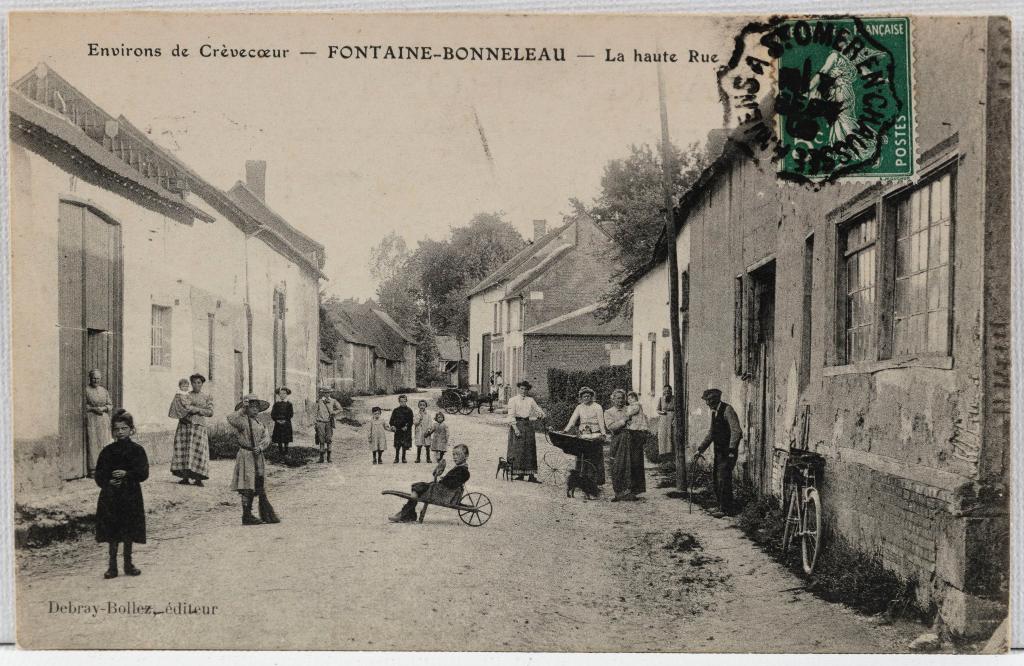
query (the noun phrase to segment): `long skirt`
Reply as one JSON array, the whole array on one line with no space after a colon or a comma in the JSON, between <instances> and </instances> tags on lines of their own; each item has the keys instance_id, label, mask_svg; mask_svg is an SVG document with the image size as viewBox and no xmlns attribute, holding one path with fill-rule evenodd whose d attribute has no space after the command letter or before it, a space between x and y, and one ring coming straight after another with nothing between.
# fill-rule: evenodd
<instances>
[{"instance_id":1,"label":"long skirt","mask_svg":"<svg viewBox=\"0 0 1024 666\"><path fill-rule=\"evenodd\" d=\"M645 430L629 430L628 433L630 445L630 486L633 493L637 494L646 492L646 480L644 464L645 452L645 445L650 433Z\"/></svg>"},{"instance_id":2,"label":"long skirt","mask_svg":"<svg viewBox=\"0 0 1024 666\"><path fill-rule=\"evenodd\" d=\"M87 444L86 461L87 471L91 473L95 470L99 454L103 447L111 442L111 425L110 414L98 414L86 412L86 438Z\"/></svg>"},{"instance_id":3,"label":"long skirt","mask_svg":"<svg viewBox=\"0 0 1024 666\"><path fill-rule=\"evenodd\" d=\"M613 489L616 496L631 493L636 494L646 492L646 485L644 469L644 441L646 433L642 431L621 430L613 435L610 453L612 468L611 472Z\"/></svg>"},{"instance_id":4,"label":"long skirt","mask_svg":"<svg viewBox=\"0 0 1024 666\"><path fill-rule=\"evenodd\" d=\"M184 479L193 478L205 480L209 474L209 449L207 429L204 425L194 424L180 420L175 434L171 468L171 473Z\"/></svg>"},{"instance_id":5,"label":"long skirt","mask_svg":"<svg viewBox=\"0 0 1024 666\"><path fill-rule=\"evenodd\" d=\"M674 413L670 411L660 416L658 422L658 451L660 455L665 455L670 454L674 451L673 442L674 418Z\"/></svg>"},{"instance_id":6,"label":"long skirt","mask_svg":"<svg viewBox=\"0 0 1024 666\"><path fill-rule=\"evenodd\" d=\"M597 485L604 485L606 481L604 442L601 440L593 440L593 444L592 448L587 449L585 453L577 456L576 470L581 473L593 473L595 481Z\"/></svg>"},{"instance_id":7,"label":"long skirt","mask_svg":"<svg viewBox=\"0 0 1024 666\"><path fill-rule=\"evenodd\" d=\"M528 418L516 418L516 425L521 434L517 437L510 426L509 431L506 459L513 463L512 473L517 476L522 475L535 475L537 471L536 437L533 424Z\"/></svg>"}]
</instances>

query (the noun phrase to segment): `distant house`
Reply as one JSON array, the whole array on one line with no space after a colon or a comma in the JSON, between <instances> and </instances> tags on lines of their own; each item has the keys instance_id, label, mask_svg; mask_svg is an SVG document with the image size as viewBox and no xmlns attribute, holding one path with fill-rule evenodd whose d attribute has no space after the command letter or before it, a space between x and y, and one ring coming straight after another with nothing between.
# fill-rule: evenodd
<instances>
[{"instance_id":1,"label":"distant house","mask_svg":"<svg viewBox=\"0 0 1024 666\"><path fill-rule=\"evenodd\" d=\"M247 183L224 193L123 118L110 115L46 65L40 65L9 88L11 199L12 274L28 279L17 281L11 298L18 321L12 332L14 378L28 388L13 395L16 492L55 485L87 474L83 392L88 371L99 368L116 407L126 407L134 416L137 438L154 465L169 462L176 423L166 410L180 379L198 371L208 378L203 390L213 398L214 423L221 423L243 394L256 393L266 399L282 384L292 389L299 424L315 399L317 369L318 287L325 258L324 248L271 211L264 202L265 162L247 163Z\"/></svg>"},{"instance_id":2,"label":"distant house","mask_svg":"<svg viewBox=\"0 0 1024 666\"><path fill-rule=\"evenodd\" d=\"M437 336L435 340L438 351L438 360L437 365L439 373L444 377L445 384L463 388L469 385L469 347L468 342L459 341L454 336Z\"/></svg>"},{"instance_id":3,"label":"distant house","mask_svg":"<svg viewBox=\"0 0 1024 666\"><path fill-rule=\"evenodd\" d=\"M392 392L399 388L414 387L416 383L416 340L383 311L370 302L361 304L350 301L330 303L324 308L340 339L333 357L321 357L320 387L358 392L374 392L380 389Z\"/></svg>"},{"instance_id":4,"label":"distant house","mask_svg":"<svg viewBox=\"0 0 1024 666\"><path fill-rule=\"evenodd\" d=\"M523 379L530 381L537 396L547 395L547 369L587 369L627 363L631 357L631 324L628 318L617 318L605 324L595 316L600 295L608 288L612 272L608 260L611 238L587 215L576 215L548 234L544 220L534 221L534 241L470 290L469 374L476 387L488 385L491 372L501 371L508 387Z\"/></svg>"}]
</instances>

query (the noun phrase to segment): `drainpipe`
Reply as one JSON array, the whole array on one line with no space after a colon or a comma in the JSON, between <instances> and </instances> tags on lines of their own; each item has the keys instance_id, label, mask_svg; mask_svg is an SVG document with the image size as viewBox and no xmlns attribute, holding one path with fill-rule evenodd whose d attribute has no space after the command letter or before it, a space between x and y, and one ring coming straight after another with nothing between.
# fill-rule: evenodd
<instances>
[{"instance_id":1,"label":"drainpipe","mask_svg":"<svg viewBox=\"0 0 1024 666\"><path fill-rule=\"evenodd\" d=\"M253 317L250 298L249 273L248 243L250 238L254 238L266 230L262 225L258 225L258 229L253 233L247 233L244 238L243 249L244 247L244 274L246 329L247 347L247 357L248 375L247 382L249 395L254 392L253 376L254 372L253 341ZM317 362L319 365L319 358Z\"/></svg>"}]
</instances>

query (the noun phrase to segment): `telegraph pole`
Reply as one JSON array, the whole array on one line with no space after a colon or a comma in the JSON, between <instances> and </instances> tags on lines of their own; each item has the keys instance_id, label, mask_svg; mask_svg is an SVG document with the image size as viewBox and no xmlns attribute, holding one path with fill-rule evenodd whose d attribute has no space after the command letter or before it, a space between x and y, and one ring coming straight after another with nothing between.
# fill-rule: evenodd
<instances>
[{"instance_id":1,"label":"telegraph pole","mask_svg":"<svg viewBox=\"0 0 1024 666\"><path fill-rule=\"evenodd\" d=\"M668 262L669 299L669 311L672 356L674 419L673 437L675 450L676 476L676 486L679 491L688 492L685 446L686 442L686 419L685 384L682 343L680 324L680 283L676 241L679 231L679 224L675 214L672 196L672 170L665 88L660 62L657 67L662 146L662 160L666 247Z\"/></svg>"}]
</instances>

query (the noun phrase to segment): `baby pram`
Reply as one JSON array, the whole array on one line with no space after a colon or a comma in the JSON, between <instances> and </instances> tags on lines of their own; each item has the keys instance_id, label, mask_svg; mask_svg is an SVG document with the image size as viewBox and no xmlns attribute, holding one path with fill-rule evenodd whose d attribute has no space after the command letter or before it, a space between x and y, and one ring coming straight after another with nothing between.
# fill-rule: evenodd
<instances>
[{"instance_id":1,"label":"baby pram","mask_svg":"<svg viewBox=\"0 0 1024 666\"><path fill-rule=\"evenodd\" d=\"M568 455L575 456L576 462L574 466L566 468L558 464L553 455L549 460L549 455L545 453L544 460L549 469L548 474L554 476L559 474L567 476L569 469L574 469L582 475L591 478L598 485L603 485L605 481L604 448L605 439L600 436L585 436L577 435L566 432L547 431L547 438L552 445Z\"/></svg>"}]
</instances>

